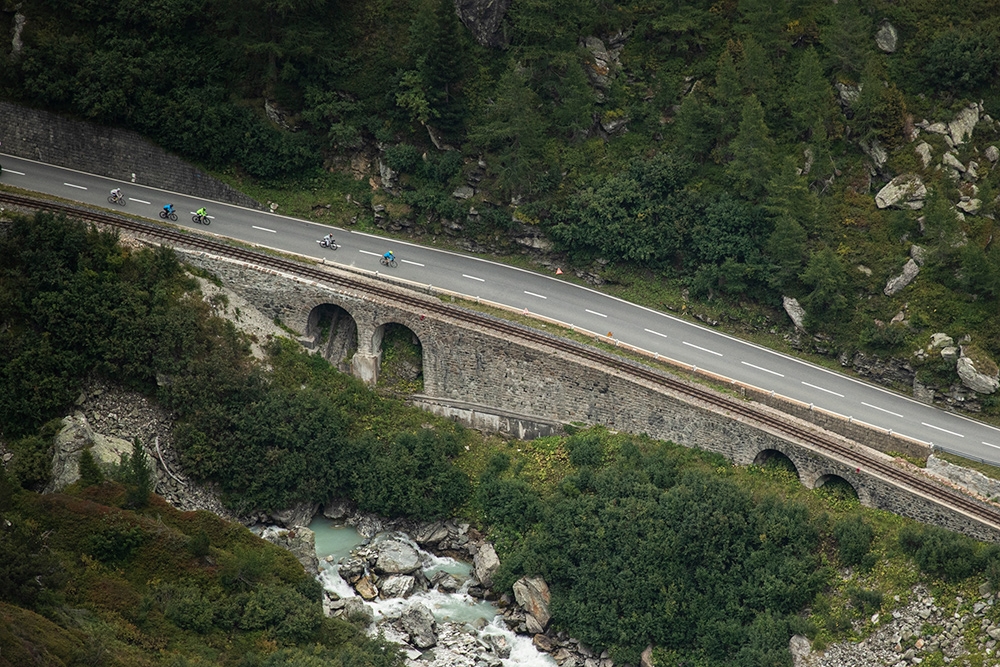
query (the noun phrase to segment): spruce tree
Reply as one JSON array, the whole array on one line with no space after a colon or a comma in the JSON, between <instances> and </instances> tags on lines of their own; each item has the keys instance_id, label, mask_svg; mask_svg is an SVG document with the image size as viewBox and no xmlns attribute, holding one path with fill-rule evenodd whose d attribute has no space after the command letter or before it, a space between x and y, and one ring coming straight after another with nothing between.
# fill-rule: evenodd
<instances>
[{"instance_id":1,"label":"spruce tree","mask_svg":"<svg viewBox=\"0 0 1000 667\"><path fill-rule=\"evenodd\" d=\"M104 481L104 476L93 457L90 449L85 449L81 454L79 463L80 485L84 488L97 485Z\"/></svg>"},{"instance_id":2,"label":"spruce tree","mask_svg":"<svg viewBox=\"0 0 1000 667\"><path fill-rule=\"evenodd\" d=\"M139 509L147 507L154 483L153 474L148 456L139 439L135 437L131 455L123 454L121 460L121 472L122 480L126 488L125 506L131 509Z\"/></svg>"},{"instance_id":3,"label":"spruce tree","mask_svg":"<svg viewBox=\"0 0 1000 667\"><path fill-rule=\"evenodd\" d=\"M811 256L807 266L800 277L803 283L812 289L803 301L808 320L814 323L821 322L832 322L843 313L848 304L846 294L848 286L848 277L840 260L831 248L823 248Z\"/></svg>"},{"instance_id":4,"label":"spruce tree","mask_svg":"<svg viewBox=\"0 0 1000 667\"><path fill-rule=\"evenodd\" d=\"M817 52L813 47L809 47L801 58L788 99L788 105L796 135L807 137L813 144L822 145L827 141L827 124L838 113L833 89L826 78Z\"/></svg>"},{"instance_id":5,"label":"spruce tree","mask_svg":"<svg viewBox=\"0 0 1000 667\"><path fill-rule=\"evenodd\" d=\"M726 141L735 134L739 120L740 106L743 95L742 84L739 74L734 62L731 52L727 49L720 57L716 73L716 85L713 92L719 111L719 129L720 141Z\"/></svg>"},{"instance_id":6,"label":"spruce tree","mask_svg":"<svg viewBox=\"0 0 1000 667\"><path fill-rule=\"evenodd\" d=\"M732 158L726 168L727 173L739 194L745 198L753 200L760 198L764 193L773 170L772 164L775 147L764 119L763 110L755 95L750 95L744 103L738 133L729 146Z\"/></svg>"},{"instance_id":7,"label":"spruce tree","mask_svg":"<svg viewBox=\"0 0 1000 667\"><path fill-rule=\"evenodd\" d=\"M771 113L779 107L779 99L778 86L775 76L774 69L767 55L762 47L751 35L743 41L743 56L739 73L745 91L755 94L763 107Z\"/></svg>"}]
</instances>

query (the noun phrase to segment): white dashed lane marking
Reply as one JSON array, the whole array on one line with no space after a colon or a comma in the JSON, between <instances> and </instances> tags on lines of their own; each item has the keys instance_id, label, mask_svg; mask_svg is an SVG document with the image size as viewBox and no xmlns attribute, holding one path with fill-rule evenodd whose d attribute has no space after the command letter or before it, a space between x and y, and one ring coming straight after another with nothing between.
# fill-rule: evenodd
<instances>
[{"instance_id":1,"label":"white dashed lane marking","mask_svg":"<svg viewBox=\"0 0 1000 667\"><path fill-rule=\"evenodd\" d=\"M645 329L646 332L659 336L663 338L667 338L668 336L662 333L648 329Z\"/></svg>"},{"instance_id":2,"label":"white dashed lane marking","mask_svg":"<svg viewBox=\"0 0 1000 667\"><path fill-rule=\"evenodd\" d=\"M684 341L681 342L685 345L697 349L704 352L712 354L716 356L722 357L723 354L700 346Z\"/></svg>"},{"instance_id":3,"label":"white dashed lane marking","mask_svg":"<svg viewBox=\"0 0 1000 667\"><path fill-rule=\"evenodd\" d=\"M25 173L17 171L4 168L3 167L2 172L15 174L18 175L24 176L26 174Z\"/></svg>"},{"instance_id":4,"label":"white dashed lane marking","mask_svg":"<svg viewBox=\"0 0 1000 667\"><path fill-rule=\"evenodd\" d=\"M922 425L945 433L959 437L966 437L962 434L945 429L922 421Z\"/></svg>"},{"instance_id":5,"label":"white dashed lane marking","mask_svg":"<svg viewBox=\"0 0 1000 667\"><path fill-rule=\"evenodd\" d=\"M462 277L481 282L485 282L485 279L480 278L478 277L465 274L462 274Z\"/></svg>"},{"instance_id":6,"label":"white dashed lane marking","mask_svg":"<svg viewBox=\"0 0 1000 667\"><path fill-rule=\"evenodd\" d=\"M981 444L995 448L1000 449L1000 446L990 443L984 441L983 440Z\"/></svg>"},{"instance_id":7,"label":"white dashed lane marking","mask_svg":"<svg viewBox=\"0 0 1000 667\"><path fill-rule=\"evenodd\" d=\"M274 230L257 226L253 225L252 224L252 228L262 231L263 231L271 233L278 233Z\"/></svg>"},{"instance_id":8,"label":"white dashed lane marking","mask_svg":"<svg viewBox=\"0 0 1000 667\"><path fill-rule=\"evenodd\" d=\"M547 297L533 292L528 291L524 291L525 294L536 297L542 299L547 299Z\"/></svg>"},{"instance_id":9,"label":"white dashed lane marking","mask_svg":"<svg viewBox=\"0 0 1000 667\"><path fill-rule=\"evenodd\" d=\"M70 187L83 190L87 190L88 188L84 186L77 185L69 183L64 183L64 185Z\"/></svg>"},{"instance_id":10,"label":"white dashed lane marking","mask_svg":"<svg viewBox=\"0 0 1000 667\"><path fill-rule=\"evenodd\" d=\"M885 413L892 415L899 418L904 418L904 416L898 413L893 412L883 408L868 403L862 402L861 404L867 407L878 410Z\"/></svg>"},{"instance_id":11,"label":"white dashed lane marking","mask_svg":"<svg viewBox=\"0 0 1000 667\"><path fill-rule=\"evenodd\" d=\"M607 315L605 314L590 310L591 309L585 309L585 312L602 317L603 318L607 318Z\"/></svg>"},{"instance_id":12,"label":"white dashed lane marking","mask_svg":"<svg viewBox=\"0 0 1000 667\"><path fill-rule=\"evenodd\" d=\"M359 249L360 254L361 253L366 254L378 257L382 257L382 254Z\"/></svg>"},{"instance_id":13,"label":"white dashed lane marking","mask_svg":"<svg viewBox=\"0 0 1000 667\"><path fill-rule=\"evenodd\" d=\"M835 395L844 399L844 395L837 392L832 391L819 386L815 385L802 381L801 384L830 394Z\"/></svg>"},{"instance_id":14,"label":"white dashed lane marking","mask_svg":"<svg viewBox=\"0 0 1000 667\"><path fill-rule=\"evenodd\" d=\"M422 267L426 266L424 264L408 260L399 260L404 263L421 267Z\"/></svg>"},{"instance_id":15,"label":"white dashed lane marking","mask_svg":"<svg viewBox=\"0 0 1000 667\"><path fill-rule=\"evenodd\" d=\"M741 361L742 364L761 371L775 375L779 377L785 377L784 374L779 373L768 369L763 367L758 366L745 361Z\"/></svg>"},{"instance_id":16,"label":"white dashed lane marking","mask_svg":"<svg viewBox=\"0 0 1000 667\"><path fill-rule=\"evenodd\" d=\"M129 198L129 201L132 201L138 203L147 205L151 205L151 202L143 200L133 198Z\"/></svg>"}]
</instances>

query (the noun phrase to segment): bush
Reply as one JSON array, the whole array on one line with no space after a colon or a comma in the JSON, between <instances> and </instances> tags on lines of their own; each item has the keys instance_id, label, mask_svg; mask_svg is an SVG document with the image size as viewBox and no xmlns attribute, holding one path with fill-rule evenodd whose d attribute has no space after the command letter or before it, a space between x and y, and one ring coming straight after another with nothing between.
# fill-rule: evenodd
<instances>
[{"instance_id":1,"label":"bush","mask_svg":"<svg viewBox=\"0 0 1000 667\"><path fill-rule=\"evenodd\" d=\"M881 592L877 590L871 590L856 588L850 588L848 591L852 606L856 609L859 615L865 616L880 610L883 602L883 596Z\"/></svg>"},{"instance_id":2,"label":"bush","mask_svg":"<svg viewBox=\"0 0 1000 667\"><path fill-rule=\"evenodd\" d=\"M981 572L984 564L979 557L977 542L966 536L934 526L922 526L910 525L900 531L899 540L901 547L906 554L913 558L923 572L954 582L961 581L976 573Z\"/></svg>"},{"instance_id":3,"label":"bush","mask_svg":"<svg viewBox=\"0 0 1000 667\"><path fill-rule=\"evenodd\" d=\"M874 536L874 529L864 521L860 515L852 515L837 522L833 528L833 533L838 545L839 558L844 565L851 566L861 565L871 546Z\"/></svg>"},{"instance_id":4,"label":"bush","mask_svg":"<svg viewBox=\"0 0 1000 667\"><path fill-rule=\"evenodd\" d=\"M571 437L566 442L566 446L569 451L570 461L576 467L588 466L597 468L602 462L604 451L600 433L592 431L583 434Z\"/></svg>"},{"instance_id":5,"label":"bush","mask_svg":"<svg viewBox=\"0 0 1000 667\"><path fill-rule=\"evenodd\" d=\"M183 587L170 590L168 594L168 600L164 607L164 616L180 628L190 630L204 634L211 629L213 621L213 608L211 602L204 597L200 589L196 587Z\"/></svg>"},{"instance_id":6,"label":"bush","mask_svg":"<svg viewBox=\"0 0 1000 667\"><path fill-rule=\"evenodd\" d=\"M83 551L94 558L106 564L118 564L123 563L131 559L135 552L146 540L146 535L140 527L128 524L123 517L110 517L103 520L99 529L88 536L83 543Z\"/></svg>"},{"instance_id":7,"label":"bush","mask_svg":"<svg viewBox=\"0 0 1000 667\"><path fill-rule=\"evenodd\" d=\"M193 536L189 538L187 545L189 551L195 558L203 558L209 554L210 544L209 536L205 530L201 529Z\"/></svg>"}]
</instances>

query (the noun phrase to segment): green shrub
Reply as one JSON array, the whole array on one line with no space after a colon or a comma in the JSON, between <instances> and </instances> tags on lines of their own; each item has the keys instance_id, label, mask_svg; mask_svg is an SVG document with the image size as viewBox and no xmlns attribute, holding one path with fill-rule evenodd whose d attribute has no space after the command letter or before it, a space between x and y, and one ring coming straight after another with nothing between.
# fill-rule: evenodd
<instances>
[{"instance_id":1,"label":"green shrub","mask_svg":"<svg viewBox=\"0 0 1000 667\"><path fill-rule=\"evenodd\" d=\"M210 544L210 540L206 531L202 528L194 535L190 537L187 543L187 548L194 557L199 558L203 558L209 554Z\"/></svg>"},{"instance_id":2,"label":"green shrub","mask_svg":"<svg viewBox=\"0 0 1000 667\"><path fill-rule=\"evenodd\" d=\"M213 618L213 607L210 601L206 599L199 588L190 586L169 589L166 596L167 600L164 606L164 616L180 628L194 631L203 634L207 632L212 628Z\"/></svg>"},{"instance_id":3,"label":"green shrub","mask_svg":"<svg viewBox=\"0 0 1000 667\"><path fill-rule=\"evenodd\" d=\"M98 485L104 481L104 475L94 459L90 449L85 449L81 454L79 464L80 484L82 488Z\"/></svg>"},{"instance_id":4,"label":"green shrub","mask_svg":"<svg viewBox=\"0 0 1000 667\"><path fill-rule=\"evenodd\" d=\"M871 590L852 587L848 591L852 606L856 609L859 615L868 615L881 609L883 601L883 596L881 592L877 590Z\"/></svg>"},{"instance_id":5,"label":"green shrub","mask_svg":"<svg viewBox=\"0 0 1000 667\"><path fill-rule=\"evenodd\" d=\"M135 552L147 539L145 532L138 526L129 524L123 517L112 516L102 520L100 527L84 539L83 546L83 551L97 560L107 564L118 564L126 562L131 559Z\"/></svg>"},{"instance_id":6,"label":"green shrub","mask_svg":"<svg viewBox=\"0 0 1000 667\"><path fill-rule=\"evenodd\" d=\"M570 461L574 466L579 467L587 466L596 468L601 465L604 453L604 447L600 433L596 431L589 431L586 433L571 437L566 440L566 446L569 451Z\"/></svg>"},{"instance_id":7,"label":"green shrub","mask_svg":"<svg viewBox=\"0 0 1000 667\"><path fill-rule=\"evenodd\" d=\"M976 573L981 572L984 565L979 557L977 542L966 536L934 526L925 526L909 525L900 531L899 538L900 545L904 552L914 559L923 572L954 582L961 581Z\"/></svg>"},{"instance_id":8,"label":"green shrub","mask_svg":"<svg viewBox=\"0 0 1000 667\"><path fill-rule=\"evenodd\" d=\"M874 529L864 521L860 515L854 514L838 521L833 528L833 534L837 542L839 558L844 565L855 566L862 564L865 557L869 552L874 536Z\"/></svg>"}]
</instances>

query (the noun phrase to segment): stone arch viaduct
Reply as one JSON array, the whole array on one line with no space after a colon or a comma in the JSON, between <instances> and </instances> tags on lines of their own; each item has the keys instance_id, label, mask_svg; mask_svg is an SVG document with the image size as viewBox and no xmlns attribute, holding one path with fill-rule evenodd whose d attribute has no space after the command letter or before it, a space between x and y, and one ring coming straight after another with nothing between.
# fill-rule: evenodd
<instances>
[{"instance_id":1,"label":"stone arch viaduct","mask_svg":"<svg viewBox=\"0 0 1000 667\"><path fill-rule=\"evenodd\" d=\"M978 539L1000 542L1000 520L995 521L943 503L916 487L910 488L876 471L861 468L852 456L830 454L775 429L610 368L543 344L509 339L491 329L437 314L431 316L412 299L409 304L365 293L365 283L385 289L386 283L350 274L358 289L346 289L194 252L183 259L211 272L264 313L300 334L299 341L369 384L377 380L382 355L381 344L387 325L401 325L412 331L422 350L423 394L413 397L417 405L477 426L526 437L561 431L563 424L581 422L649 436L718 453L737 464L750 465L776 456L788 458L802 483L811 489L838 479L851 485L863 504L963 532ZM825 430L850 450L889 464L906 467L905 463ZM423 297L425 303L441 303L431 296ZM818 427L802 421L802 426L818 432ZM783 420L801 421L781 412ZM758 409L780 414L763 404Z\"/></svg>"}]
</instances>

